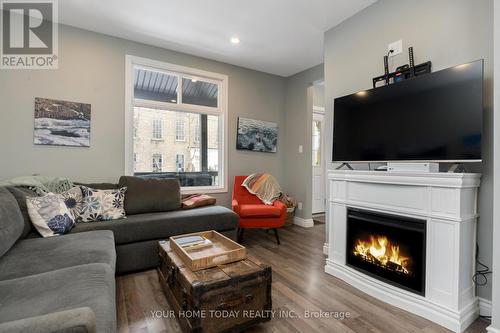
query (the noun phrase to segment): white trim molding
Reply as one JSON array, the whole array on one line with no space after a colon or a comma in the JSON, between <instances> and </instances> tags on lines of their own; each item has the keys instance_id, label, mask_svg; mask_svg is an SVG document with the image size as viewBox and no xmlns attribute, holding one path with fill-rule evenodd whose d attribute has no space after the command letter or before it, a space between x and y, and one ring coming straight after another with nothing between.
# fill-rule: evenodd
<instances>
[{"instance_id":1,"label":"white trim molding","mask_svg":"<svg viewBox=\"0 0 500 333\"><path fill-rule=\"evenodd\" d=\"M489 325L486 329L488 333L500 333L500 329L495 328L490 325L490 327Z\"/></svg>"},{"instance_id":2,"label":"white trim molding","mask_svg":"<svg viewBox=\"0 0 500 333\"><path fill-rule=\"evenodd\" d=\"M482 316L491 316L491 312L492 302L489 300L480 297L478 298L479 304L479 315Z\"/></svg>"},{"instance_id":3,"label":"white trim molding","mask_svg":"<svg viewBox=\"0 0 500 333\"><path fill-rule=\"evenodd\" d=\"M323 246L323 254L327 256L328 256L329 250L329 244L325 242Z\"/></svg>"},{"instance_id":4,"label":"white trim molding","mask_svg":"<svg viewBox=\"0 0 500 333\"><path fill-rule=\"evenodd\" d=\"M296 216L295 215L293 223L295 223L294 224L304 228L310 228L314 226L314 222L312 218L310 219L306 219Z\"/></svg>"},{"instance_id":5,"label":"white trim molding","mask_svg":"<svg viewBox=\"0 0 500 333\"><path fill-rule=\"evenodd\" d=\"M325 108L321 106L314 106L313 104L313 113L325 114Z\"/></svg>"},{"instance_id":6,"label":"white trim molding","mask_svg":"<svg viewBox=\"0 0 500 333\"><path fill-rule=\"evenodd\" d=\"M181 190L183 194L198 193L224 193L228 192L228 175L229 171L228 164L229 155L228 148L228 130L229 126L228 117L228 93L229 77L225 75L150 59L129 55L125 55L125 148L124 175L133 175L134 171L133 152L133 114L134 106L139 105L143 107L162 108L166 108L173 111L181 111L219 116L219 136L218 140L221 153L219 155L219 177L222 183L217 186L183 187ZM217 107L210 107L182 104L182 90L177 91L179 95L176 103L169 103L141 100L134 100L134 67L142 67L169 73L178 77L178 82L182 82L180 78L202 78L203 81L211 82L217 84L219 88L218 95L218 103Z\"/></svg>"}]
</instances>

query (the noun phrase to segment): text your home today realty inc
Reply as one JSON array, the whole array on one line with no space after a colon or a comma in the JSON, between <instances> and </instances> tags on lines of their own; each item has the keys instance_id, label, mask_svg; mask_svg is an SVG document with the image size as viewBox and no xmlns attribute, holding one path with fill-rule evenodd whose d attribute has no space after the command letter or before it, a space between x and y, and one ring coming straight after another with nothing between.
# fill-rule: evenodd
<instances>
[{"instance_id":1,"label":"text your home today realty inc","mask_svg":"<svg viewBox=\"0 0 500 333\"><path fill-rule=\"evenodd\" d=\"M344 311L325 311L319 310L315 311L309 310L305 310L299 313L293 310L285 310L204 310L192 311L188 310L184 311L164 310L150 310L151 317L155 319L172 318L184 318L188 319L201 318L242 318L246 319L267 318L311 319L331 319L340 320L349 319L351 316L350 312Z\"/></svg>"}]
</instances>

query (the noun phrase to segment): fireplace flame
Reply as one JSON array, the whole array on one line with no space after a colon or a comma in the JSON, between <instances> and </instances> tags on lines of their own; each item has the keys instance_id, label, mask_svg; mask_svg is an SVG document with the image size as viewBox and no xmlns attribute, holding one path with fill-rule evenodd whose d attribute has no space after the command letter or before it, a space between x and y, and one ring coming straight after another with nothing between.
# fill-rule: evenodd
<instances>
[{"instance_id":1,"label":"fireplace flame","mask_svg":"<svg viewBox=\"0 0 500 333\"><path fill-rule=\"evenodd\" d=\"M360 239L357 240L354 247L353 254L363 259L364 260L385 268L389 270L409 275L411 274L409 269L410 263L410 258L401 253L399 245L392 242L385 236L375 235L371 235L369 241Z\"/></svg>"}]
</instances>

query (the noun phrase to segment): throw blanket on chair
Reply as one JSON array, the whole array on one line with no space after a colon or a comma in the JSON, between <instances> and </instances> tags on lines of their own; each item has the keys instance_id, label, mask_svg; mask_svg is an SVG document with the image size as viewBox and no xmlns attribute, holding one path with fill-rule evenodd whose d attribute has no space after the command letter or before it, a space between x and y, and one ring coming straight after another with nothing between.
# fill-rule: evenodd
<instances>
[{"instance_id":1,"label":"throw blanket on chair","mask_svg":"<svg viewBox=\"0 0 500 333\"><path fill-rule=\"evenodd\" d=\"M258 197L264 204L268 205L272 205L274 201L282 195L282 191L279 184L273 175L263 173L258 173L250 175L246 178L242 184L250 193Z\"/></svg>"}]
</instances>

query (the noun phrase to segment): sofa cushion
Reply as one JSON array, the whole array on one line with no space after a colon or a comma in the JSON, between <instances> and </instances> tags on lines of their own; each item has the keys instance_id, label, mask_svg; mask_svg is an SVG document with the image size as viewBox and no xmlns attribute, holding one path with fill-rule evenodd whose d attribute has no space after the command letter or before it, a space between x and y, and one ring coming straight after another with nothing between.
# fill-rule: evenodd
<instances>
[{"instance_id":1,"label":"sofa cushion","mask_svg":"<svg viewBox=\"0 0 500 333\"><path fill-rule=\"evenodd\" d=\"M7 188L3 187L0 187L0 256L5 254L23 234L24 226L24 220L16 200Z\"/></svg>"},{"instance_id":2,"label":"sofa cushion","mask_svg":"<svg viewBox=\"0 0 500 333\"><path fill-rule=\"evenodd\" d=\"M238 222L238 216L230 210L224 207L218 206L210 206L189 210L182 210L167 212L130 215L125 219L99 222L78 223L69 233L73 233L94 230L109 230L113 231L116 244L124 244L142 241L164 239L174 235L209 230L223 231L236 229Z\"/></svg>"},{"instance_id":3,"label":"sofa cushion","mask_svg":"<svg viewBox=\"0 0 500 333\"><path fill-rule=\"evenodd\" d=\"M94 312L89 307L82 307L69 310L61 311L34 317L25 318L8 322L0 323L0 332L9 333L19 332L40 333L54 332L63 333L96 333L96 322Z\"/></svg>"},{"instance_id":4,"label":"sofa cushion","mask_svg":"<svg viewBox=\"0 0 500 333\"><path fill-rule=\"evenodd\" d=\"M146 179L138 177L122 176L119 181L119 187L127 187L127 192L125 196L125 210L127 215L157 212L165 212L179 209L181 205L180 186L178 179Z\"/></svg>"},{"instance_id":5,"label":"sofa cushion","mask_svg":"<svg viewBox=\"0 0 500 333\"><path fill-rule=\"evenodd\" d=\"M262 204L240 204L240 210L239 215L244 218L258 218L275 217L279 217L281 213L280 209L276 207Z\"/></svg>"},{"instance_id":6,"label":"sofa cushion","mask_svg":"<svg viewBox=\"0 0 500 333\"><path fill-rule=\"evenodd\" d=\"M115 332L116 326L115 285L115 278L113 269L108 264L87 264L53 271L11 280L0 281L0 322L12 321L67 310L83 307L88 307L93 310L96 318L96 332Z\"/></svg>"},{"instance_id":7,"label":"sofa cushion","mask_svg":"<svg viewBox=\"0 0 500 333\"><path fill-rule=\"evenodd\" d=\"M58 237L25 239L18 242L4 256L0 258L0 280L4 280L42 273L63 268L93 263L104 263L115 269L116 255L113 234L111 231L92 231L82 233L65 235Z\"/></svg>"},{"instance_id":8,"label":"sofa cushion","mask_svg":"<svg viewBox=\"0 0 500 333\"><path fill-rule=\"evenodd\" d=\"M84 186L95 189L103 190L107 190L118 189L120 188L118 184L112 183L80 183L76 182L75 185L80 186Z\"/></svg>"},{"instance_id":9,"label":"sofa cushion","mask_svg":"<svg viewBox=\"0 0 500 333\"><path fill-rule=\"evenodd\" d=\"M15 198L18 204L24 220L24 227L23 232L21 238L26 238L30 232L34 232L34 230L28 211L26 200L27 197L35 197L39 195L32 190L26 187L8 187L8 189L12 194Z\"/></svg>"}]
</instances>

